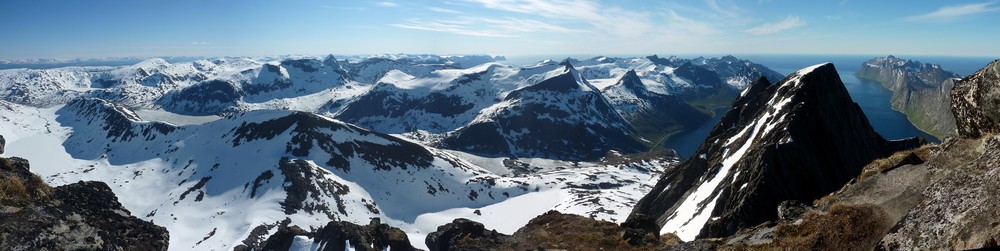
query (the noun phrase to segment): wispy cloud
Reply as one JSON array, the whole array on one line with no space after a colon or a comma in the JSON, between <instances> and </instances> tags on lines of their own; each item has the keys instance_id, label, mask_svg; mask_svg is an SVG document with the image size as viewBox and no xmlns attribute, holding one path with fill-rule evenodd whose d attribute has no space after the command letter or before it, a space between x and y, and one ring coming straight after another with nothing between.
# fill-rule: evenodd
<instances>
[{"instance_id":1,"label":"wispy cloud","mask_svg":"<svg viewBox=\"0 0 1000 251\"><path fill-rule=\"evenodd\" d=\"M467 0L467 1L479 4L487 8L499 10L534 15L550 19L582 21L604 32L609 32L617 36L639 37L653 26L645 13L634 11L626 11L617 7L605 6L593 0Z\"/></svg>"},{"instance_id":2,"label":"wispy cloud","mask_svg":"<svg viewBox=\"0 0 1000 251\"><path fill-rule=\"evenodd\" d=\"M381 7L398 7L399 5L398 3L392 2L379 2L375 4Z\"/></svg>"},{"instance_id":3,"label":"wispy cloud","mask_svg":"<svg viewBox=\"0 0 1000 251\"><path fill-rule=\"evenodd\" d=\"M197 46L206 45L210 45L211 43L203 41L195 41L197 42L192 42L191 45Z\"/></svg>"},{"instance_id":4,"label":"wispy cloud","mask_svg":"<svg viewBox=\"0 0 1000 251\"><path fill-rule=\"evenodd\" d=\"M746 11L741 8L735 3L731 2L720 3L719 0L706 0L706 5L713 11L718 15L726 18L745 19L744 14Z\"/></svg>"},{"instance_id":5,"label":"wispy cloud","mask_svg":"<svg viewBox=\"0 0 1000 251\"><path fill-rule=\"evenodd\" d=\"M999 11L1000 9L993 6L997 1L992 1L990 2L949 6L943 7L935 11L929 13L913 16L905 17L901 20L915 22L950 22L965 16L986 13Z\"/></svg>"},{"instance_id":6,"label":"wispy cloud","mask_svg":"<svg viewBox=\"0 0 1000 251\"><path fill-rule=\"evenodd\" d=\"M771 34L795 28L805 26L807 23L797 16L788 16L787 18L779 22L771 23L766 23L762 25L748 29L743 31L755 35L764 35Z\"/></svg>"},{"instance_id":7,"label":"wispy cloud","mask_svg":"<svg viewBox=\"0 0 1000 251\"><path fill-rule=\"evenodd\" d=\"M572 29L557 25L536 20L528 19L515 19L511 18L503 19L482 18L474 17L462 17L456 20L448 20L432 21L420 19L410 19L403 23L391 24L395 27L408 29L434 31L458 34L471 36L494 37L516 37L522 33L541 32L574 33L585 32L582 30Z\"/></svg>"},{"instance_id":8,"label":"wispy cloud","mask_svg":"<svg viewBox=\"0 0 1000 251\"><path fill-rule=\"evenodd\" d=\"M435 12L453 14L460 14L461 12L456 10L438 7L429 7L428 9Z\"/></svg>"},{"instance_id":9,"label":"wispy cloud","mask_svg":"<svg viewBox=\"0 0 1000 251\"><path fill-rule=\"evenodd\" d=\"M688 34L705 35L713 34L718 32L718 28L707 22L697 21L693 19L682 16L673 10L667 10L666 18L668 27L671 28L671 33L682 32L684 33L678 35Z\"/></svg>"}]
</instances>

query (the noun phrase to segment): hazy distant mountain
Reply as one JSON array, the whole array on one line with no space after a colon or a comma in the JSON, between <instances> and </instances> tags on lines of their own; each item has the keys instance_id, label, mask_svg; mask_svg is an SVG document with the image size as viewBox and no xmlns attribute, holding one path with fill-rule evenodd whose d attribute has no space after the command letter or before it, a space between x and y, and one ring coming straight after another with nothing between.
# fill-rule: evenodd
<instances>
[{"instance_id":1,"label":"hazy distant mountain","mask_svg":"<svg viewBox=\"0 0 1000 251\"><path fill-rule=\"evenodd\" d=\"M893 109L904 113L914 126L935 136L941 138L955 133L955 120L950 110L951 105L951 90L960 76L955 73L942 69L939 65L923 63L917 61L900 59L893 56L872 58L863 64L856 74L858 77L873 80L881 83L886 88L893 92L891 103Z\"/></svg>"}]
</instances>

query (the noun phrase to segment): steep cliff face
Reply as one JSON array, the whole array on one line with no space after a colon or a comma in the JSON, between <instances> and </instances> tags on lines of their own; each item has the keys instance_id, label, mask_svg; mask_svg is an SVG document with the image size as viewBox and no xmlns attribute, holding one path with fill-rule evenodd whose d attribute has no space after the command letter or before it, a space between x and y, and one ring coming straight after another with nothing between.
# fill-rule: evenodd
<instances>
[{"instance_id":1,"label":"steep cliff face","mask_svg":"<svg viewBox=\"0 0 1000 251\"><path fill-rule=\"evenodd\" d=\"M807 209L803 216L789 218L743 230L723 240L710 243L719 249L779 249L790 250L841 249L912 250L961 250L997 247L1000 242L1000 180L1000 131L997 126L996 87L1000 86L999 67L1000 61L995 61L981 70L955 84L951 108L958 123L959 135L947 138L941 144L924 146L916 149L898 152L887 158L876 160L865 166L862 174L839 190L814 202L815 209Z\"/></svg>"},{"instance_id":2,"label":"steep cliff face","mask_svg":"<svg viewBox=\"0 0 1000 251\"><path fill-rule=\"evenodd\" d=\"M51 188L36 175L30 172L27 160L15 157L11 158L0 158L0 234L0 246L9 250L167 250L169 235L166 229L135 217L118 202L118 198L104 182L82 182Z\"/></svg>"},{"instance_id":3,"label":"steep cliff face","mask_svg":"<svg viewBox=\"0 0 1000 251\"><path fill-rule=\"evenodd\" d=\"M675 233L684 240L691 240L697 237L713 237L728 236L739 229L778 219L775 209L781 201L790 200L810 201L836 190L860 173L861 167L873 160L900 149L920 145L920 139L891 142L884 139L874 131L858 105L852 101L833 64L827 63L801 69L773 86L764 77L743 91L691 159L664 174L654 187L636 206L629 219L652 216L661 227L660 233Z\"/></svg>"},{"instance_id":4,"label":"steep cliff face","mask_svg":"<svg viewBox=\"0 0 1000 251\"><path fill-rule=\"evenodd\" d=\"M982 69L960 81L953 90L951 95L953 102L951 108L956 118L958 134L964 137L974 138L990 134L1000 133L1000 60L995 60Z\"/></svg>"},{"instance_id":5,"label":"steep cliff face","mask_svg":"<svg viewBox=\"0 0 1000 251\"><path fill-rule=\"evenodd\" d=\"M955 132L955 120L950 110L951 92L958 74L942 69L939 65L922 63L918 61L900 59L892 56L874 58L863 63L856 74L858 77L873 80L879 82L886 88L893 92L891 103L894 110L903 112L916 127L937 137L942 138Z\"/></svg>"}]
</instances>

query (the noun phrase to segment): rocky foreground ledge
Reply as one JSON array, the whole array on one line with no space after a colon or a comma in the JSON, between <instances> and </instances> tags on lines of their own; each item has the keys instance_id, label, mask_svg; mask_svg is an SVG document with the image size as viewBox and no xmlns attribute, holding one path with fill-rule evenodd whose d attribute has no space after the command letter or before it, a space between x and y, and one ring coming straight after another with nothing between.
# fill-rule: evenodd
<instances>
[{"instance_id":1,"label":"rocky foreground ledge","mask_svg":"<svg viewBox=\"0 0 1000 251\"><path fill-rule=\"evenodd\" d=\"M164 228L134 217L119 202L112 190L104 182L80 182L52 188L43 182L40 177L30 172L28 161L21 158L0 158L0 248L6 250L167 250L169 239L168 231Z\"/></svg>"}]
</instances>

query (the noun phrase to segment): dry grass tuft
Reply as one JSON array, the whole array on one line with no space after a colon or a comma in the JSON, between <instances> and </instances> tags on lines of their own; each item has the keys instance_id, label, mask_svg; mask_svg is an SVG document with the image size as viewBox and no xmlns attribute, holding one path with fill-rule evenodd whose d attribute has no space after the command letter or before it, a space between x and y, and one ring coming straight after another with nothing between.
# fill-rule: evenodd
<instances>
[{"instance_id":1,"label":"dry grass tuft","mask_svg":"<svg viewBox=\"0 0 1000 251\"><path fill-rule=\"evenodd\" d=\"M27 201L29 199L29 195L25 186L19 177L11 176L0 176L0 202L11 203L15 203Z\"/></svg>"},{"instance_id":2,"label":"dry grass tuft","mask_svg":"<svg viewBox=\"0 0 1000 251\"><path fill-rule=\"evenodd\" d=\"M867 204L863 205L853 205L835 204L824 214L813 212L807 213L800 224L783 223L778 225L773 233L774 242L767 244L766 249L794 250L870 250L875 247L891 226L886 214L882 209L874 205Z\"/></svg>"}]
</instances>

